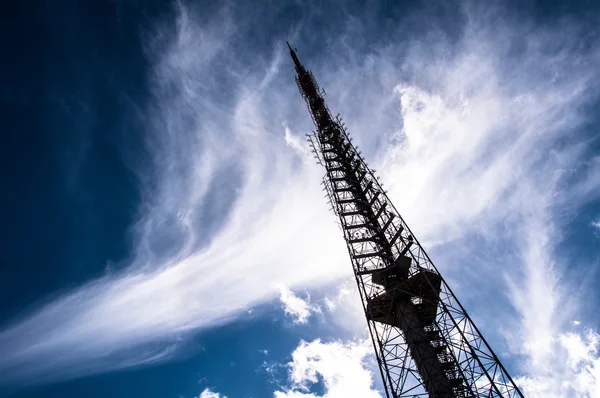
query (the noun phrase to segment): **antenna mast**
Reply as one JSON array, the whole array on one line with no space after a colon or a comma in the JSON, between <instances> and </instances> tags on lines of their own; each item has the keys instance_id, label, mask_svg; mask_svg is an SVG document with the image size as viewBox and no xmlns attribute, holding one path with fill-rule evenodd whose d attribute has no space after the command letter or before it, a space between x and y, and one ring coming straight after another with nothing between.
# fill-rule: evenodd
<instances>
[{"instance_id":1,"label":"antenna mast","mask_svg":"<svg viewBox=\"0 0 600 398\"><path fill-rule=\"evenodd\" d=\"M333 117L326 105L323 92L312 74L300 62L295 52L288 43L290 53L295 65L297 86L306 103L316 129L308 138L319 164L325 167L326 173L323 179L329 198L344 235L387 397L473 398L478 397L524 397L502 364L389 199L375 175L352 142L340 117Z\"/></svg>"}]
</instances>

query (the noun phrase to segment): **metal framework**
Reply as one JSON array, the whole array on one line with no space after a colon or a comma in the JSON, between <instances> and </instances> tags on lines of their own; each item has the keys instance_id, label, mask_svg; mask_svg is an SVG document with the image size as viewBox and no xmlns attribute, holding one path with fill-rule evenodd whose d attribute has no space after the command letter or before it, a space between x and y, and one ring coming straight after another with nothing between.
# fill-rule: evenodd
<instances>
[{"instance_id":1,"label":"metal framework","mask_svg":"<svg viewBox=\"0 0 600 398\"><path fill-rule=\"evenodd\" d=\"M288 43L290 54L295 64L297 86L308 107L316 129L313 133L307 135L318 163L326 169L323 183L333 210L339 219L339 225L344 234L387 397L430 397L434 398L477 397L524 397L495 354L387 196L374 172L370 169L348 134L340 116L333 117L324 101L324 92L318 85L312 73L304 68Z\"/></svg>"}]
</instances>

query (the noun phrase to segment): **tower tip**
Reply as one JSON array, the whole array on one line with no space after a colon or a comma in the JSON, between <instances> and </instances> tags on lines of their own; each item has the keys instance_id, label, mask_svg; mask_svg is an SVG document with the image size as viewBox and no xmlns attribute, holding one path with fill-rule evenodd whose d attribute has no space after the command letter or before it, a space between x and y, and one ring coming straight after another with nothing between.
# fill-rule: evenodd
<instances>
[{"instance_id":1,"label":"tower tip","mask_svg":"<svg viewBox=\"0 0 600 398\"><path fill-rule=\"evenodd\" d=\"M297 69L302 69L302 66L298 58L297 57L295 50L291 47L290 43L286 40L286 43L289 49L290 53L291 56Z\"/></svg>"}]
</instances>

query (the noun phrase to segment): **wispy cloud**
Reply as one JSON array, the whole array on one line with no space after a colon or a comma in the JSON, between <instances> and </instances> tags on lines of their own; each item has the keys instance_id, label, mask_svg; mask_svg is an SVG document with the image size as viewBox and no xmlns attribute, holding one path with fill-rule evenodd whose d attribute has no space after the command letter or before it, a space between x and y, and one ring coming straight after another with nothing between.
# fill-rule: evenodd
<instances>
[{"instance_id":1,"label":"wispy cloud","mask_svg":"<svg viewBox=\"0 0 600 398\"><path fill-rule=\"evenodd\" d=\"M143 216L135 227L138 237L135 258L129 269L87 284L53 301L0 332L0 345L4 354L0 364L0 383L50 380L155 362L174 355L188 332L230 321L258 303L277 298L280 286L302 285L322 275L324 284L350 271L343 262L344 246L323 203L319 184L320 170L308 166L286 142L282 124L290 114L287 104L290 98L296 98L291 70L286 79L277 73L283 54L282 47L252 75L244 75L248 68L231 59L228 44L231 26L225 13L207 25L198 25L185 7L181 7L174 32L163 30L149 46L156 57L155 86L156 103L150 110L148 147L155 156L153 170L140 170L140 179L148 188L142 210ZM296 136L303 136L288 131L288 143ZM296 252L299 247L311 247L310 251ZM277 75L280 80L276 87L272 81ZM224 86L231 90L221 96Z\"/></svg>"},{"instance_id":2,"label":"wispy cloud","mask_svg":"<svg viewBox=\"0 0 600 398\"><path fill-rule=\"evenodd\" d=\"M297 128L310 129L309 121L293 82L291 68L281 45L265 56L233 53L238 26L227 11L200 25L193 13L181 5L175 29L166 24L148 43L149 53L156 58L153 89L156 101L149 111L148 146L153 155L153 168L138 171L145 190L133 265L125 271L89 283L54 300L0 332L0 383L69 377L163 360L176 354L187 333L231 321L256 304L277 298L281 285L291 288L322 287L351 276L344 244L323 199L319 184L322 170L311 162ZM499 11L465 9L460 39L452 39L436 28L406 37L401 24L389 36L398 40L372 49L369 55L355 53L346 45L362 33L355 23L346 36L331 40L328 49L346 62L314 62L316 75L329 94L330 108L341 113L368 159L372 159L391 197L419 237L442 260L438 264L481 326L501 346L503 334L516 338L505 354L525 350L520 363L541 366L565 329L565 302L576 309L576 300L568 301L561 276L566 265L555 262L554 251L559 234L554 214L561 206L573 209L597 197L600 185L600 163L586 152L584 129L589 121L584 108L597 98L599 42L580 47L578 25L572 21L556 26L537 26L513 19ZM535 371L523 366L535 378L555 369ZM495 317L485 317L486 309L493 309Z\"/></svg>"},{"instance_id":3,"label":"wispy cloud","mask_svg":"<svg viewBox=\"0 0 600 398\"><path fill-rule=\"evenodd\" d=\"M310 299L310 295L307 294L306 300L296 296L289 288L282 287L280 290L280 296L279 298L282 304L285 314L286 314L292 317L295 324L302 324L306 323L313 312L320 312L319 308L315 306L311 306Z\"/></svg>"}]
</instances>

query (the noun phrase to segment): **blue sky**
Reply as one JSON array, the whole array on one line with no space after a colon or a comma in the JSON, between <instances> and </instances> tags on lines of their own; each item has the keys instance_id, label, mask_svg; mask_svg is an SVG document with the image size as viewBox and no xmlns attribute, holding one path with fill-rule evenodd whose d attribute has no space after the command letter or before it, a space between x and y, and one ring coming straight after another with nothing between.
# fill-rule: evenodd
<instances>
[{"instance_id":1,"label":"blue sky","mask_svg":"<svg viewBox=\"0 0 600 398\"><path fill-rule=\"evenodd\" d=\"M598 6L591 2L444 2L251 2L122 1L89 4L73 1L4 6L0 42L8 60L0 65L4 145L0 146L4 187L0 209L4 226L0 246L0 396L30 397L125 396L206 398L382 396L344 244L319 186L322 170L315 164L302 136L314 128L293 80L293 68L284 44L289 39L325 89L330 110L343 116L349 131L381 178L394 202L502 360L529 397L596 397L600 388L599 282L600 242L600 150L598 110L600 47Z\"/></svg>"}]
</instances>

